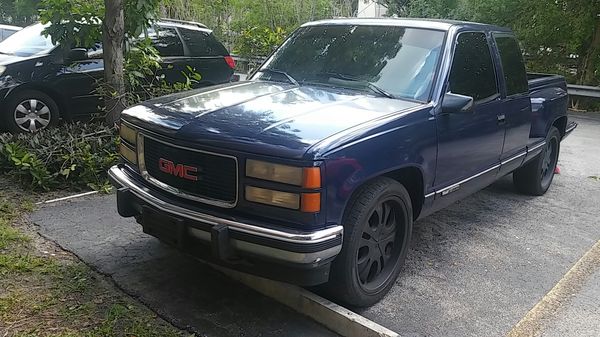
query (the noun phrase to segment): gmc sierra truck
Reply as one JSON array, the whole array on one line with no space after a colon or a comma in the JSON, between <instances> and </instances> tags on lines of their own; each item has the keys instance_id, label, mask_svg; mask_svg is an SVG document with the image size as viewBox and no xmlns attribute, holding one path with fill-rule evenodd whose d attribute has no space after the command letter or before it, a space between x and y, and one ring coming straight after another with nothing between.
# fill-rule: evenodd
<instances>
[{"instance_id":1,"label":"gmc sierra truck","mask_svg":"<svg viewBox=\"0 0 600 337\"><path fill-rule=\"evenodd\" d=\"M512 173L517 191L530 195L543 196L552 182L562 140L577 126L567 119L568 96L565 78L553 75L527 74L517 39L509 29L483 24L450 21L395 19L336 19L303 24L275 51L248 81L221 85L152 100L124 111L120 128L122 161L108 172L117 190L117 209L123 217L134 217L146 233L191 254L239 270L306 286L318 285L332 297L351 306L369 306L380 300L393 285L406 258L414 222L471 194Z\"/></svg>"}]
</instances>

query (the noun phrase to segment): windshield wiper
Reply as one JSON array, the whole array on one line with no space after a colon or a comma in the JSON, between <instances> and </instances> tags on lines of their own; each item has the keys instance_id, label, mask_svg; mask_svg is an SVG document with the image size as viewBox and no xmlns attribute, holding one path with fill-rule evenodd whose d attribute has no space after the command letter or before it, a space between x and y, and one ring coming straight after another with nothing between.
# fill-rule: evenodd
<instances>
[{"instance_id":1,"label":"windshield wiper","mask_svg":"<svg viewBox=\"0 0 600 337\"><path fill-rule=\"evenodd\" d=\"M267 68L262 68L264 69L260 69L259 72L269 72L279 74L285 76L288 80L291 83L297 86L299 86L300 85L297 80L296 80L290 75L286 72L285 71Z\"/></svg>"},{"instance_id":2,"label":"windshield wiper","mask_svg":"<svg viewBox=\"0 0 600 337\"><path fill-rule=\"evenodd\" d=\"M339 73L331 72L325 72L318 75L325 75L330 77L353 82L359 82L365 85L367 88L381 96L393 99L397 98L392 94L386 91L380 87L371 82L354 77L347 75Z\"/></svg>"}]
</instances>

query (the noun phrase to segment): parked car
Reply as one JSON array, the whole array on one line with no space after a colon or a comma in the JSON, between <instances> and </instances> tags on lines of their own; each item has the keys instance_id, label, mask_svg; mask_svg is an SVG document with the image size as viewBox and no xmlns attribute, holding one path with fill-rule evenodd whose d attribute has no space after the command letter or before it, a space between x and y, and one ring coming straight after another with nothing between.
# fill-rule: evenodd
<instances>
[{"instance_id":1,"label":"parked car","mask_svg":"<svg viewBox=\"0 0 600 337\"><path fill-rule=\"evenodd\" d=\"M86 51L78 47L66 54L47 37L42 35L44 25L38 23L19 31L0 44L0 128L14 132L34 132L57 123L60 117L68 120L82 118L86 118L98 112L98 107L102 105L101 98L96 91L96 83L103 75L102 47L100 43ZM163 72L167 81L176 82L185 80L182 74L188 65L195 69L202 77L199 87L229 82L233 73L234 61L225 47L219 42L208 28L202 24L164 19L155 23L148 35L163 58Z\"/></svg>"},{"instance_id":2,"label":"parked car","mask_svg":"<svg viewBox=\"0 0 600 337\"><path fill-rule=\"evenodd\" d=\"M18 26L4 25L0 25L0 41L2 41L4 40L13 34L22 29L23 28Z\"/></svg>"},{"instance_id":3,"label":"parked car","mask_svg":"<svg viewBox=\"0 0 600 337\"><path fill-rule=\"evenodd\" d=\"M151 100L124 112L121 128L123 162L108 171L117 192L118 212L125 217L135 217L145 232L183 250L235 269L307 286L322 285L335 298L354 307L375 304L390 290L401 269L409 247L414 222L475 192L512 172L516 189L528 195L544 195L552 182L562 140L577 126L567 118L567 89L564 77L553 75L537 75L528 81L519 44L510 30L490 25L449 21L394 19L339 19L308 23L297 29L248 81Z\"/></svg>"}]
</instances>

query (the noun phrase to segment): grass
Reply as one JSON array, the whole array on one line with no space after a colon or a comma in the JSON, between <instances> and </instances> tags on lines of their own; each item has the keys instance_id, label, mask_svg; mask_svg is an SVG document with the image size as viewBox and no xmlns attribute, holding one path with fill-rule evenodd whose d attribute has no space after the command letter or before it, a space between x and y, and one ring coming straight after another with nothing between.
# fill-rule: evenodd
<instances>
[{"instance_id":1,"label":"grass","mask_svg":"<svg viewBox=\"0 0 600 337\"><path fill-rule=\"evenodd\" d=\"M185 336L189 335L174 327L157 316L151 311L114 287L110 282L68 253L52 254L45 251L53 245L18 223L23 223L21 215L33 209L33 204L22 197L9 196L12 203L7 201L6 193L3 189L0 193L0 337L32 337L36 336L69 337L81 336L88 337L123 336L140 337ZM52 246L54 250L59 251L58 247Z\"/></svg>"}]
</instances>

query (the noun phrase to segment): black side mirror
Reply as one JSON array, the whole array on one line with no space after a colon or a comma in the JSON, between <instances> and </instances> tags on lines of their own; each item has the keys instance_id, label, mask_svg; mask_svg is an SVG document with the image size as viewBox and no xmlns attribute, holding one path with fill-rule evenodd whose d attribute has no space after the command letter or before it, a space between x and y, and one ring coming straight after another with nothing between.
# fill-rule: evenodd
<instances>
[{"instance_id":1,"label":"black side mirror","mask_svg":"<svg viewBox=\"0 0 600 337\"><path fill-rule=\"evenodd\" d=\"M442 106L442 112L447 113L468 113L473 111L474 101L473 97L456 94L450 92L445 94L443 99Z\"/></svg>"},{"instance_id":2,"label":"black side mirror","mask_svg":"<svg viewBox=\"0 0 600 337\"><path fill-rule=\"evenodd\" d=\"M80 61L89 59L88 58L88 53L87 49L83 48L75 48L70 50L67 54L67 55L66 59L71 62L76 61Z\"/></svg>"}]
</instances>

